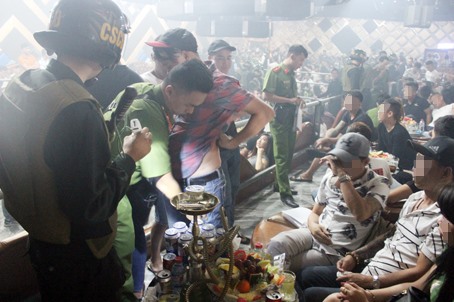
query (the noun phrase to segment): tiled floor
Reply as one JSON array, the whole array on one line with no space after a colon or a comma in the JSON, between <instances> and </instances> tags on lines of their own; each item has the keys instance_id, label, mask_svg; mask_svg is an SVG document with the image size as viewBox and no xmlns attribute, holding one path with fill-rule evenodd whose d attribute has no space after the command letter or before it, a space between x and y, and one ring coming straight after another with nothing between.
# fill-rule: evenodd
<instances>
[{"instance_id":1,"label":"tiled floor","mask_svg":"<svg viewBox=\"0 0 454 302\"><path fill-rule=\"evenodd\" d=\"M281 202L279 193L274 193L271 185L262 189L260 192L236 205L235 210L235 224L240 226L243 233L248 236L251 235L255 227L260 221L280 212L283 210L290 209L290 207L286 206ZM298 192L298 195L294 196L295 201L301 206L310 208L314 204L310 193L314 190L317 190L321 180L326 170L325 165L315 173L312 183L300 182L291 182L291 186ZM292 175L298 175L308 167L308 162L299 169L292 172Z\"/></svg>"}]
</instances>

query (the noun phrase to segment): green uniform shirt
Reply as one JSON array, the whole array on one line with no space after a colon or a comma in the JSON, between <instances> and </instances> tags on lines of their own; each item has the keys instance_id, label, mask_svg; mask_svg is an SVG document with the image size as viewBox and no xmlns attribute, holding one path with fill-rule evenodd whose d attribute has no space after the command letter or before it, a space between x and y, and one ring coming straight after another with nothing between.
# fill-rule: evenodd
<instances>
[{"instance_id":1,"label":"green uniform shirt","mask_svg":"<svg viewBox=\"0 0 454 302\"><path fill-rule=\"evenodd\" d=\"M169 124L173 123L172 116L166 107L163 94L161 90L161 86L148 83L139 83L132 85L137 91L139 96L147 94L147 97L137 98L132 104L125 115L122 129L120 132L121 141L117 137L111 146L121 146L124 137L131 133L130 129L139 121L142 128L147 126L152 134L152 147L150 152L146 156L136 163L136 168L131 180L131 184L137 183L142 177L148 178L161 176L171 171L170 157L168 152ZM120 94L113 102L118 102L121 96Z\"/></svg>"},{"instance_id":2,"label":"green uniform shirt","mask_svg":"<svg viewBox=\"0 0 454 302\"><path fill-rule=\"evenodd\" d=\"M289 98L293 98L297 96L297 83L296 83L294 71L289 69L286 65L282 64L281 65L271 69L267 71L264 80L263 91L274 94L278 96Z\"/></svg>"}]
</instances>

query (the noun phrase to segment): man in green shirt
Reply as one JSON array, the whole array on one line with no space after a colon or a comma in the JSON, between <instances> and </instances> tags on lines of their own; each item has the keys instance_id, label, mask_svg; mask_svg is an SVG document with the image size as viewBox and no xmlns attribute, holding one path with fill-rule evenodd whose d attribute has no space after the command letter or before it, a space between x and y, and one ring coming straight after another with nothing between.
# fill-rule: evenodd
<instances>
[{"instance_id":1,"label":"man in green shirt","mask_svg":"<svg viewBox=\"0 0 454 302\"><path fill-rule=\"evenodd\" d=\"M150 152L136 164L136 169L131 180L131 186L127 195L133 207L134 215L140 216L141 223L134 223L136 238L133 261L134 293L140 298L141 291L143 284L143 274L146 258L146 243L143 231L143 225L147 222L149 210L146 203L150 193L154 193L155 201L156 220L152 228L151 240L152 244L151 257L151 267L153 271L162 270L162 261L160 256L161 242L168 224L166 211L162 193L169 199L181 192L180 186L171 173L170 157L168 151L168 144L169 132L173 124L173 115L191 114L195 107L202 104L213 85L213 81L211 73L205 65L199 60L191 60L174 67L161 84L157 85L149 83L139 83L132 85L137 91L138 95L126 113L123 121L118 127L118 132L112 144L113 153L118 152L118 142L132 130L137 130L143 127L148 127L153 136L153 144ZM119 95L108 108L107 117L116 109L121 95ZM125 233L124 240L117 240L122 247L130 246L129 239L133 236ZM140 213L136 213L135 208L139 209ZM140 270L136 275L135 269ZM129 251L132 253L133 246Z\"/></svg>"},{"instance_id":2,"label":"man in green shirt","mask_svg":"<svg viewBox=\"0 0 454 302\"><path fill-rule=\"evenodd\" d=\"M275 188L279 191L282 202L286 205L294 208L298 206L293 199L288 177L291 167L294 149L296 134L296 126L294 128L295 116L302 99L297 96L297 84L295 78L295 70L301 67L308 55L307 50L301 45L292 45L289 49L287 55L282 64L268 71L265 76L263 88L265 95L265 100L274 104L275 115L275 119L270 122L271 133L273 137L273 148L276 166L276 181Z\"/></svg>"}]
</instances>

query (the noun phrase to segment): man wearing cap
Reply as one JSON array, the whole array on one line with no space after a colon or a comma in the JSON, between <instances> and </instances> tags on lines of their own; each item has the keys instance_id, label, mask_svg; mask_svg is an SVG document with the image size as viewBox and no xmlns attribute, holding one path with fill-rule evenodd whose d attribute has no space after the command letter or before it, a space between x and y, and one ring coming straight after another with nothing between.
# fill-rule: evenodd
<instances>
[{"instance_id":1,"label":"man wearing cap","mask_svg":"<svg viewBox=\"0 0 454 302\"><path fill-rule=\"evenodd\" d=\"M271 69L266 73L262 89L265 95L265 100L273 104L276 116L274 120L270 123L270 128L273 139L273 151L275 160L276 172L274 190L279 192L281 201L286 205L294 208L299 207L291 195L296 193L291 190L288 176L290 172L293 156L296 137L296 132L295 121L298 108L302 101L298 96L297 84L295 78L295 70L299 69L303 64L308 55L307 50L301 45L291 45L288 51L287 56L284 60L281 65Z\"/></svg>"},{"instance_id":2,"label":"man wearing cap","mask_svg":"<svg viewBox=\"0 0 454 302\"><path fill-rule=\"evenodd\" d=\"M379 236L373 241L340 259L336 266L307 268L300 273L300 284L306 296L325 297L331 293L337 292L341 282L353 282L364 288L377 288L388 287L399 283L415 281L429 270L446 247L441 238L437 223L441 216L436 200L440 189L454 180L454 157L454 140L444 136L439 136L422 145L417 144L410 140L406 143L418 153L414 170L414 180L417 187L422 190L409 196L402 209L394 233L387 236ZM360 271L366 259L371 259L365 268ZM337 271L348 272L336 278ZM362 273L348 273L354 271Z\"/></svg>"},{"instance_id":3,"label":"man wearing cap","mask_svg":"<svg viewBox=\"0 0 454 302\"><path fill-rule=\"evenodd\" d=\"M208 214L207 222L213 224L217 227L222 227L220 216L220 207L224 205L225 199L225 178L221 166L221 161L219 147L230 149L238 148L239 144L259 132L274 115L272 109L265 103L240 87L238 80L223 73L218 70L213 70L214 85L203 104L194 109L193 114L180 115L175 118L175 123L172 129L169 141L169 150L172 162L172 172L176 179L180 181L183 188L192 185L199 185L204 186L206 192L216 195L221 201L220 205ZM199 58L197 51L197 42L193 34L184 29L178 28L167 31L156 41L147 43L152 46L154 52L169 48L177 49L178 53L175 59L176 64L192 58ZM252 115L245 127L233 138L223 133L228 125L234 121L243 112ZM169 224L179 220L187 221L186 217L178 212L167 203ZM227 213L234 213L227 209Z\"/></svg>"},{"instance_id":4,"label":"man wearing cap","mask_svg":"<svg viewBox=\"0 0 454 302\"><path fill-rule=\"evenodd\" d=\"M220 152L222 164L222 169L224 173L226 181L224 206L230 227L234 225L234 204L237 193L239 189L240 181L240 156L239 147L231 149L220 148ZM230 45L225 41L220 39L212 42L208 48L208 58L213 64L212 66L224 74L228 74L232 65L232 57L231 53L237 49ZM234 122L233 121L224 133L231 137L235 137L238 133ZM241 243L245 244L249 244L250 240L240 233Z\"/></svg>"},{"instance_id":5,"label":"man wearing cap","mask_svg":"<svg viewBox=\"0 0 454 302\"><path fill-rule=\"evenodd\" d=\"M290 262L290 268L294 271L308 266L333 264L348 252L353 250L363 245L384 206L389 191L388 180L384 177L378 175L368 167L370 143L364 136L357 133L347 133L339 139L335 148L328 153L321 161L327 163L329 168L322 180L315 200L315 204L307 222L308 227L284 232L272 238L268 246L268 251L272 256L285 253Z\"/></svg>"}]
</instances>

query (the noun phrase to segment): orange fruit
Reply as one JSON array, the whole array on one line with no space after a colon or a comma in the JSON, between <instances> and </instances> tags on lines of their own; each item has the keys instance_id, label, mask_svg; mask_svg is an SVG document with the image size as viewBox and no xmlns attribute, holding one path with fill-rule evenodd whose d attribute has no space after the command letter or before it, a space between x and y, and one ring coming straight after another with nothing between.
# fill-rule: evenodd
<instances>
[{"instance_id":1,"label":"orange fruit","mask_svg":"<svg viewBox=\"0 0 454 302\"><path fill-rule=\"evenodd\" d=\"M241 293L248 293L250 291L251 287L249 281L248 281L244 279L242 280L240 280L237 286L237 290Z\"/></svg>"}]
</instances>

